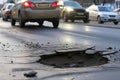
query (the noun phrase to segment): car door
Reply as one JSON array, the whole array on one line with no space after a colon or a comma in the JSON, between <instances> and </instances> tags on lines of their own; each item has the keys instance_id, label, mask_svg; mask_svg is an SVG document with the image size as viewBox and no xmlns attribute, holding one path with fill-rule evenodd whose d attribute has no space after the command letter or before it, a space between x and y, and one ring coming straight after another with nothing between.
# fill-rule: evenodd
<instances>
[{"instance_id":1,"label":"car door","mask_svg":"<svg viewBox=\"0 0 120 80\"><path fill-rule=\"evenodd\" d=\"M6 6L6 4L2 7L1 12L1 16L3 17L5 12Z\"/></svg>"},{"instance_id":2,"label":"car door","mask_svg":"<svg viewBox=\"0 0 120 80\"><path fill-rule=\"evenodd\" d=\"M94 9L92 14L91 15L93 16L93 20L97 20L98 14L99 11L96 9L98 8Z\"/></svg>"},{"instance_id":3,"label":"car door","mask_svg":"<svg viewBox=\"0 0 120 80\"><path fill-rule=\"evenodd\" d=\"M97 13L95 7L97 6L92 5L94 6L90 6L90 7L86 9L89 13L89 19L91 20L95 20L96 14Z\"/></svg>"},{"instance_id":4,"label":"car door","mask_svg":"<svg viewBox=\"0 0 120 80\"><path fill-rule=\"evenodd\" d=\"M119 17L120 15L120 8L118 11Z\"/></svg>"}]
</instances>

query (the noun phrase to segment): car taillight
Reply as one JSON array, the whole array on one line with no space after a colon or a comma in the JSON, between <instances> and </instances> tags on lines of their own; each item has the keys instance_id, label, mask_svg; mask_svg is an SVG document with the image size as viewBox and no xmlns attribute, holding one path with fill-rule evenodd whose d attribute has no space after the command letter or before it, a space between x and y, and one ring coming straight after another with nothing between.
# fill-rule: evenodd
<instances>
[{"instance_id":1,"label":"car taillight","mask_svg":"<svg viewBox=\"0 0 120 80\"><path fill-rule=\"evenodd\" d=\"M59 7L59 2L57 1L53 3L52 6L52 7L57 8L55 7Z\"/></svg>"},{"instance_id":2,"label":"car taillight","mask_svg":"<svg viewBox=\"0 0 120 80\"><path fill-rule=\"evenodd\" d=\"M25 2L24 2L23 6L24 4L24 8L35 8L35 4L31 2L27 1Z\"/></svg>"},{"instance_id":3,"label":"car taillight","mask_svg":"<svg viewBox=\"0 0 120 80\"><path fill-rule=\"evenodd\" d=\"M11 11L6 11L5 14L11 14Z\"/></svg>"}]
</instances>

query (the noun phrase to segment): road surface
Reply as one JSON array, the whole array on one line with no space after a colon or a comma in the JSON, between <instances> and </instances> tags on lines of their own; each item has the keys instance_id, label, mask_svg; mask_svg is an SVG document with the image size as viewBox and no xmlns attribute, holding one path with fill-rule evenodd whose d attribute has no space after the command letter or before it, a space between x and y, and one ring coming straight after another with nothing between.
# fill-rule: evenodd
<instances>
[{"instance_id":1,"label":"road surface","mask_svg":"<svg viewBox=\"0 0 120 80\"><path fill-rule=\"evenodd\" d=\"M45 53L45 54L49 54L49 49L50 50L55 48L55 44L58 48L58 45L66 44L73 45L71 44L84 45L91 45L96 46L102 48L106 48L111 47L119 51L120 47L120 35L119 37L120 32L119 25L115 25L111 23L105 24L104 23L104 27L102 26L98 27L100 26L98 24L94 22L89 22L91 23L87 24L80 22L71 23L69 22L67 23L61 22L58 29L53 28L51 23L47 22L44 23L44 27L39 27L37 23L27 23L25 28L20 28L18 24L14 27L10 25L10 22L2 22L4 21L0 20L0 58L0 74L1 80L120 80L120 64L119 66L120 60L120 54L118 53L114 55L108 56L112 60L107 64L99 66L88 67L80 68L64 68L66 69L55 68L34 62L40 58L39 56ZM30 71L36 71L37 73L37 77L31 78L26 78L23 74ZM44 49L40 49L41 46L44 46ZM112 29L107 27L112 26ZM113 26L117 27L119 28L113 28L115 27ZM47 49L48 51L44 51ZM94 25L96 24L97 26Z\"/></svg>"}]
</instances>

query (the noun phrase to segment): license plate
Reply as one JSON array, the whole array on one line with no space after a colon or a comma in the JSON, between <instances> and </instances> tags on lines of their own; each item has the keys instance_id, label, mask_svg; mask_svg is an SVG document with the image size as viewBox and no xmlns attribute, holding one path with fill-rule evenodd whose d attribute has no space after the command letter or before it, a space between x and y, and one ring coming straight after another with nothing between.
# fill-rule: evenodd
<instances>
[{"instance_id":1,"label":"license plate","mask_svg":"<svg viewBox=\"0 0 120 80\"><path fill-rule=\"evenodd\" d=\"M42 8L48 8L49 6L49 4L44 4L46 3L42 4L38 4L39 7Z\"/></svg>"},{"instance_id":2,"label":"license plate","mask_svg":"<svg viewBox=\"0 0 120 80\"><path fill-rule=\"evenodd\" d=\"M84 13L76 13L79 15L84 15Z\"/></svg>"}]
</instances>

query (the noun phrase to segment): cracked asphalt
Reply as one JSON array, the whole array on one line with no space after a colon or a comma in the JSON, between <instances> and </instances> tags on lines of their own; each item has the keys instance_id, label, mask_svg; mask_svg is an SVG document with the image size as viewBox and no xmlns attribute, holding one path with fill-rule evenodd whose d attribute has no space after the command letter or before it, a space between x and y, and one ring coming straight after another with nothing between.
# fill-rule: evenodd
<instances>
[{"instance_id":1,"label":"cracked asphalt","mask_svg":"<svg viewBox=\"0 0 120 80\"><path fill-rule=\"evenodd\" d=\"M99 34L99 29L101 32L103 29L97 27L91 28L95 29L98 28L98 30L91 30L93 32L91 35L89 32L91 27L87 28L88 34L83 32L84 28L83 23L78 24L78 23L73 24L69 23L63 24L65 23L61 23L60 26L67 25L66 27L60 27L60 29L56 30L47 27L47 28L40 29L35 26L34 27L36 28L27 29L29 28L22 29L18 27L10 27L10 26L9 22L3 22L3 25L0 26L0 75L0 79L3 80L120 80L120 55L119 42L119 38L118 36L119 30L111 29L110 30L106 29L104 30L108 30L108 32L112 31L117 33L113 33L113 37L111 37L107 31L103 32L103 33L107 33L106 36L104 34L102 35ZM109 49L113 50L118 52L116 53L103 56L106 57L110 60L107 64L95 66L87 67L80 67L74 68L76 67L70 68L55 68L52 66L50 66L35 62L41 58L40 56L44 54L51 54L58 50L67 49L65 50L78 49L85 49L90 47L95 45L95 50L100 51L105 51ZM112 46L113 47L103 44L109 42L108 43L114 44L114 39L111 38L116 38L115 35L117 36L117 40L115 40L118 47ZM31 77L27 77L23 74L27 73L31 73L32 72L36 72L36 76ZM80 26L81 32L69 31L70 30L75 30L68 24L70 24L77 27L78 31ZM97 41L90 42L95 39L99 41L100 46L96 46L96 42ZM102 44L100 43L106 39L113 39L111 41L107 40ZM96 36L103 36L105 39L103 39L100 37L96 37ZM119 28L119 24L114 26ZM76 42L78 41L81 43L75 43L75 44L72 42ZM89 26L93 26L93 24L89 24ZM114 25L109 24L112 28L113 26ZM55 36L54 31L57 32ZM101 48L101 44L102 45L105 45L103 46ZM94 45L90 43L95 43ZM78 37L73 37L73 36L77 36ZM106 28L107 24L105 24ZM68 31L65 29L69 29ZM98 31L98 33L96 33L95 32L97 32ZM93 37L94 34L95 33L95 37L94 35ZM66 34L65 35L65 36L62 35ZM72 38L71 36L72 33ZM55 42L54 44L52 43ZM62 43L57 43L60 42Z\"/></svg>"}]
</instances>

